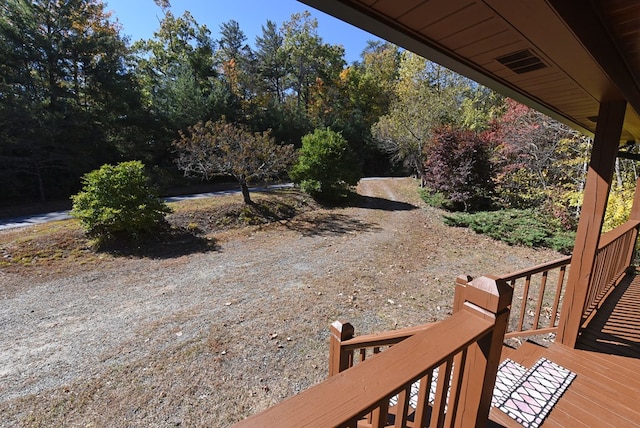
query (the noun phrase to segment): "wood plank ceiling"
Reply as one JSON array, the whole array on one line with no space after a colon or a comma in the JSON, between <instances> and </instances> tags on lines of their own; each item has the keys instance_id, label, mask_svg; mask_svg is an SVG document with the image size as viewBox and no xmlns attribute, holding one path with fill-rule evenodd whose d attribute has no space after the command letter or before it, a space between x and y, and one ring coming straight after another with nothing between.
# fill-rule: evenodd
<instances>
[{"instance_id":1,"label":"wood plank ceiling","mask_svg":"<svg viewBox=\"0 0 640 428\"><path fill-rule=\"evenodd\" d=\"M629 102L622 140L640 140L640 3L636 0L335 0L300 0L305 3L432 60L548 114L588 134L594 132L600 102L625 98Z\"/></svg>"}]
</instances>

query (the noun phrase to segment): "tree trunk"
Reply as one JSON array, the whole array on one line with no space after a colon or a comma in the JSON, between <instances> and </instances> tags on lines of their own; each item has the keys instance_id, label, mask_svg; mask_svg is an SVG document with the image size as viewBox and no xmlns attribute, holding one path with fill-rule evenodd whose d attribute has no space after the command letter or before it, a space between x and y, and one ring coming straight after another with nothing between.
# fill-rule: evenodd
<instances>
[{"instance_id":1,"label":"tree trunk","mask_svg":"<svg viewBox=\"0 0 640 428\"><path fill-rule=\"evenodd\" d=\"M36 161L35 164L35 171L37 178L40 197L41 202L46 202L46 196L44 183L42 175L42 172L38 161Z\"/></svg>"},{"instance_id":2,"label":"tree trunk","mask_svg":"<svg viewBox=\"0 0 640 428\"><path fill-rule=\"evenodd\" d=\"M617 183L618 188L621 189L623 186L623 180L622 175L620 162L619 158L616 158L615 163L615 172Z\"/></svg>"},{"instance_id":3,"label":"tree trunk","mask_svg":"<svg viewBox=\"0 0 640 428\"><path fill-rule=\"evenodd\" d=\"M246 204L253 204L253 202L250 197L250 194L248 186L246 182L247 181L241 180L240 183L242 193L244 202Z\"/></svg>"},{"instance_id":4,"label":"tree trunk","mask_svg":"<svg viewBox=\"0 0 640 428\"><path fill-rule=\"evenodd\" d=\"M424 165L421 160L416 160L415 163L415 167L418 175L420 179L420 187L423 188L426 186L426 173Z\"/></svg>"}]
</instances>

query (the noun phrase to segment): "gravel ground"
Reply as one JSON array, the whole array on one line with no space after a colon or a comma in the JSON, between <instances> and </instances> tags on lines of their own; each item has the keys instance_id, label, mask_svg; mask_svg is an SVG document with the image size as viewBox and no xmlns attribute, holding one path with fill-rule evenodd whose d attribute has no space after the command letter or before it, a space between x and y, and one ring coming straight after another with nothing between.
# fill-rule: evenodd
<instances>
[{"instance_id":1,"label":"gravel ground","mask_svg":"<svg viewBox=\"0 0 640 428\"><path fill-rule=\"evenodd\" d=\"M361 181L357 191L364 196L359 206L310 212L289 222L219 234L215 251L163 258L123 258L112 263L78 267L65 275L19 275L0 271L0 323L0 426L227 426L327 378L328 327L335 318L351 321L359 334L409 326L441 319L451 313L454 279L461 274L504 273L559 257L554 251L510 247L469 231L443 226L440 211L422 205L412 179L375 179Z\"/></svg>"}]
</instances>

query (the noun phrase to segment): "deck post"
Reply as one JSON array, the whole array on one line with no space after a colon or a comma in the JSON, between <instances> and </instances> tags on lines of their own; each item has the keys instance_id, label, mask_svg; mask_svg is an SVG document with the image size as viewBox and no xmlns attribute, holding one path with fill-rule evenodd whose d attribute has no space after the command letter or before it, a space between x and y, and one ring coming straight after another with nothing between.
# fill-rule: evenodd
<instances>
[{"instance_id":1,"label":"deck post","mask_svg":"<svg viewBox=\"0 0 640 428\"><path fill-rule=\"evenodd\" d=\"M350 367L351 363L351 352L346 352L342 349L341 344L344 341L353 338L354 334L354 327L348 322L336 321L331 324L330 331L329 362L329 377L333 376Z\"/></svg>"},{"instance_id":2,"label":"deck post","mask_svg":"<svg viewBox=\"0 0 640 428\"><path fill-rule=\"evenodd\" d=\"M465 301L465 294L463 291L465 288L473 279L471 276L465 275L461 275L456 278L456 291L454 295L453 312L457 312L463 308Z\"/></svg>"},{"instance_id":3,"label":"deck post","mask_svg":"<svg viewBox=\"0 0 640 428\"><path fill-rule=\"evenodd\" d=\"M582 206L571 263L558 329L557 341L567 346L575 347L583 318L584 308L591 282L592 273L596 257L605 212L626 109L626 100L602 102L600 106Z\"/></svg>"},{"instance_id":4,"label":"deck post","mask_svg":"<svg viewBox=\"0 0 640 428\"><path fill-rule=\"evenodd\" d=\"M640 177L636 183L633 205L630 213L629 220L640 220ZM629 251L628 264L629 266L634 262L635 248L639 232L638 229L635 229L631 244L631 247Z\"/></svg>"},{"instance_id":5,"label":"deck post","mask_svg":"<svg viewBox=\"0 0 640 428\"><path fill-rule=\"evenodd\" d=\"M513 289L506 281L488 276L475 279L467 283L460 276L456 281L455 311L468 310L481 317L494 322L494 327L491 332L469 347L464 365L458 406L453 415L455 427L487 427L492 396L503 344L508 322L513 293Z\"/></svg>"}]
</instances>

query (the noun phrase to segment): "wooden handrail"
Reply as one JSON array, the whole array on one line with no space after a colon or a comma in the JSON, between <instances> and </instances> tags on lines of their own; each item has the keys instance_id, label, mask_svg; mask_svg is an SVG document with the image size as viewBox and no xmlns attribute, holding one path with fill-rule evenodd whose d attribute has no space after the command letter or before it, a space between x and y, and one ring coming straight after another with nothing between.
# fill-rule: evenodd
<instances>
[{"instance_id":1,"label":"wooden handrail","mask_svg":"<svg viewBox=\"0 0 640 428\"><path fill-rule=\"evenodd\" d=\"M569 255L556 260L496 277L507 282L514 288L514 299L511 310L512 315L505 338L524 337L557 332L558 315L561 304L561 297L565 283L567 270L572 258ZM549 289L549 278L556 288Z\"/></svg>"},{"instance_id":2,"label":"wooden handrail","mask_svg":"<svg viewBox=\"0 0 640 428\"><path fill-rule=\"evenodd\" d=\"M386 400L404 390L406 385L412 384L485 335L492 329L493 323L468 311L460 311L449 318L401 342L374 358L331 377L322 383L305 391L262 413L251 417L235 425L236 428L253 427L332 427L347 426L361 416L372 411Z\"/></svg>"},{"instance_id":3,"label":"wooden handrail","mask_svg":"<svg viewBox=\"0 0 640 428\"><path fill-rule=\"evenodd\" d=\"M407 338L425 330L438 323L436 322L417 326L394 330L387 331L373 334L357 336L348 340L342 341L341 346L344 350L355 350L364 348L390 346L398 343Z\"/></svg>"},{"instance_id":4,"label":"wooden handrail","mask_svg":"<svg viewBox=\"0 0 640 428\"><path fill-rule=\"evenodd\" d=\"M328 380L264 412L238 423L235 427L357 427L364 417L366 425L379 428L387 426L387 416L393 414L396 426L419 426L452 427L483 426L487 424L492 394L511 302L512 290L505 282L494 278L482 277L470 282L459 278L456 285L454 315L442 322L376 335L369 335L358 340L353 339L354 328L348 323L337 322L332 325L330 345L330 376ZM375 358L362 358L358 364L353 364L353 351L364 345L374 347ZM379 352L383 342L388 344L384 352Z\"/></svg>"},{"instance_id":5,"label":"wooden handrail","mask_svg":"<svg viewBox=\"0 0 640 428\"><path fill-rule=\"evenodd\" d=\"M517 298L512 309L513 318L505 338L521 337L558 332L558 317L562 303L561 299L569 266L571 262L571 255L556 260L496 277L507 282L514 287ZM583 318L586 319L596 309L598 304L611 288L621 277L630 263L640 224L640 220L630 220L601 236L599 244L590 287L583 310ZM546 288L550 274L555 277L555 289L551 291ZM547 322L542 323L544 305L550 312ZM534 281L536 276L540 277L538 282ZM533 300L536 304L530 304L528 300Z\"/></svg>"},{"instance_id":6,"label":"wooden handrail","mask_svg":"<svg viewBox=\"0 0 640 428\"><path fill-rule=\"evenodd\" d=\"M335 321L331 326L329 361L329 376L332 376L351 367L358 361L365 361L369 356L377 354L384 348L394 345L411 336L426 329L436 323L431 323L418 326L389 331L373 334L354 337L354 328L350 323ZM358 359L354 358L357 353Z\"/></svg>"},{"instance_id":7,"label":"wooden handrail","mask_svg":"<svg viewBox=\"0 0 640 428\"><path fill-rule=\"evenodd\" d=\"M566 256L550 262L543 263L535 266L506 274L498 275L498 278L508 282L528 276L531 276L539 273L546 272L565 266L569 265L571 260L571 256Z\"/></svg>"},{"instance_id":8,"label":"wooden handrail","mask_svg":"<svg viewBox=\"0 0 640 428\"><path fill-rule=\"evenodd\" d=\"M617 227L601 235L599 246L599 250L609 245L612 243L622 235L634 229L638 229L640 226L640 220L628 220L628 221Z\"/></svg>"}]
</instances>

